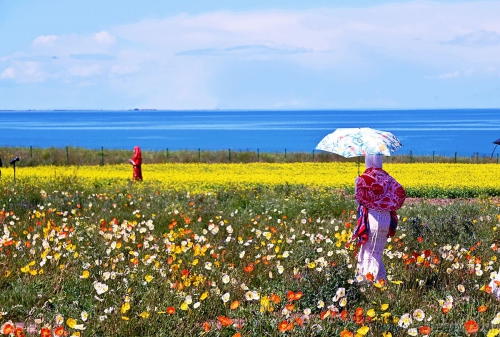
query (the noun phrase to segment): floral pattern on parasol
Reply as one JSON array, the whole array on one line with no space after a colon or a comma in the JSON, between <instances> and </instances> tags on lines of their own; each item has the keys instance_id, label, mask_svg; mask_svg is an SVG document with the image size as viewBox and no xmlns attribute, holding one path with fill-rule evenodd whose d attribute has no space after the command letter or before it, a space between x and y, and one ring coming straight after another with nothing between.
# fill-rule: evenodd
<instances>
[{"instance_id":1,"label":"floral pattern on parasol","mask_svg":"<svg viewBox=\"0 0 500 337\"><path fill-rule=\"evenodd\" d=\"M401 142L390 132L383 131L364 127L366 128L339 128L324 137L317 145L316 149L338 154L346 158L370 155L380 155L389 156L402 146Z\"/></svg>"}]
</instances>

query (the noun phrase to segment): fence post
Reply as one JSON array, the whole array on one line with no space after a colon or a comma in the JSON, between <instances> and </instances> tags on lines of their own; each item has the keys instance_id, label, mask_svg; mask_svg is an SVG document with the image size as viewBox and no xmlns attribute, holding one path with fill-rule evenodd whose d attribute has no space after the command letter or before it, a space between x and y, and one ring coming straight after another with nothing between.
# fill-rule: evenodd
<instances>
[{"instance_id":1,"label":"fence post","mask_svg":"<svg viewBox=\"0 0 500 337\"><path fill-rule=\"evenodd\" d=\"M68 146L66 146L66 151L67 163L69 166L69 150Z\"/></svg>"},{"instance_id":2,"label":"fence post","mask_svg":"<svg viewBox=\"0 0 500 337\"><path fill-rule=\"evenodd\" d=\"M201 150L199 147L198 152L198 161L200 164L201 160Z\"/></svg>"},{"instance_id":3,"label":"fence post","mask_svg":"<svg viewBox=\"0 0 500 337\"><path fill-rule=\"evenodd\" d=\"M314 163L315 150L313 150L312 153L312 160Z\"/></svg>"},{"instance_id":4,"label":"fence post","mask_svg":"<svg viewBox=\"0 0 500 337\"><path fill-rule=\"evenodd\" d=\"M455 163L457 163L457 152L455 152L454 159Z\"/></svg>"},{"instance_id":5,"label":"fence post","mask_svg":"<svg viewBox=\"0 0 500 337\"><path fill-rule=\"evenodd\" d=\"M476 165L478 162L478 152L476 152Z\"/></svg>"},{"instance_id":6,"label":"fence post","mask_svg":"<svg viewBox=\"0 0 500 337\"><path fill-rule=\"evenodd\" d=\"M260 153L258 148L257 150L257 157L259 163L260 161Z\"/></svg>"},{"instance_id":7,"label":"fence post","mask_svg":"<svg viewBox=\"0 0 500 337\"><path fill-rule=\"evenodd\" d=\"M30 157L32 158L33 157L32 146L30 146Z\"/></svg>"},{"instance_id":8,"label":"fence post","mask_svg":"<svg viewBox=\"0 0 500 337\"><path fill-rule=\"evenodd\" d=\"M435 156L435 151L433 151L432 161L434 164Z\"/></svg>"},{"instance_id":9,"label":"fence post","mask_svg":"<svg viewBox=\"0 0 500 337\"><path fill-rule=\"evenodd\" d=\"M169 151L167 147L166 152L166 159L168 163L169 160Z\"/></svg>"},{"instance_id":10,"label":"fence post","mask_svg":"<svg viewBox=\"0 0 500 337\"><path fill-rule=\"evenodd\" d=\"M287 151L285 147L284 156L285 161L286 159Z\"/></svg>"},{"instance_id":11,"label":"fence post","mask_svg":"<svg viewBox=\"0 0 500 337\"><path fill-rule=\"evenodd\" d=\"M230 164L231 162L231 151L232 150L228 149L228 160Z\"/></svg>"},{"instance_id":12,"label":"fence post","mask_svg":"<svg viewBox=\"0 0 500 337\"><path fill-rule=\"evenodd\" d=\"M413 163L413 160L412 151L410 151L410 163Z\"/></svg>"},{"instance_id":13,"label":"fence post","mask_svg":"<svg viewBox=\"0 0 500 337\"><path fill-rule=\"evenodd\" d=\"M105 165L104 164L104 158L103 145L101 148L101 166Z\"/></svg>"}]
</instances>

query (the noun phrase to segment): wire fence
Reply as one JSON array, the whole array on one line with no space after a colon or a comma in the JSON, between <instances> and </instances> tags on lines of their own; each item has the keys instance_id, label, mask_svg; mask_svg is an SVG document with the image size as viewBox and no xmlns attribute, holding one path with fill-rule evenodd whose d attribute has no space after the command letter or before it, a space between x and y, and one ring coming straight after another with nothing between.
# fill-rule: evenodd
<instances>
[{"instance_id":1,"label":"wire fence","mask_svg":"<svg viewBox=\"0 0 500 337\"><path fill-rule=\"evenodd\" d=\"M303 151L292 151L285 149L281 151L269 151L257 149L253 150L237 150L233 149L221 150L185 149L172 149L166 148L161 150L142 150L142 158L144 163L246 163L258 162L279 163L308 162L357 162L362 160L358 157L346 158L336 154L315 150L309 152ZM69 147L62 148L8 147L0 147L0 167L7 167L11 165L26 166L53 165L57 166L68 165L103 165L128 163L128 159L132 157L132 151L120 149L107 149L103 147L96 149ZM477 152L471 155L463 155L456 151L451 157L435 154L415 155L411 152L407 154L397 154L383 159L388 163L468 163L475 164L494 163L499 164L499 153L493 156L481 155Z\"/></svg>"}]
</instances>

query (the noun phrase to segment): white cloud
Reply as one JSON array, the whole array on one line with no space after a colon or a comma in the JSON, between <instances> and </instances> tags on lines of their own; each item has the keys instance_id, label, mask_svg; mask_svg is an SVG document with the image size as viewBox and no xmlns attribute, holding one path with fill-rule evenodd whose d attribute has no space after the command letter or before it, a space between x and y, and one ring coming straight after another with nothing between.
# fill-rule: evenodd
<instances>
[{"instance_id":1,"label":"white cloud","mask_svg":"<svg viewBox=\"0 0 500 337\"><path fill-rule=\"evenodd\" d=\"M56 79L63 83L70 83L72 78L85 78L87 87L97 83L136 98L147 107L190 108L211 108L217 106L235 84L228 82L228 74L234 69L251 69L270 61L286 65L289 69L329 76L339 81L345 80L363 83L385 76L394 64L400 70L399 79L416 72L418 78L451 79L463 76L497 76L500 65L500 19L500 1L443 2L412 1L369 7L330 9L326 8L297 11L276 10L231 12L221 11L190 15L184 14L112 27L86 34L70 31L65 34L40 36L32 41L31 50L21 58L20 54L0 57L0 61L6 62L1 78L5 80L24 81L42 81L47 78ZM303 97L280 97L275 100L285 105L306 104ZM267 81L277 74L265 68L258 80ZM374 97L359 100L360 104L375 104ZM394 106L398 103L388 99L377 104ZM252 94L259 98L259 89L257 81ZM30 64L27 58L38 61Z\"/></svg>"},{"instance_id":2,"label":"white cloud","mask_svg":"<svg viewBox=\"0 0 500 337\"><path fill-rule=\"evenodd\" d=\"M111 44L116 42L116 38L112 35L105 31L100 31L102 32L95 33L93 36L94 38L97 42L107 44Z\"/></svg>"},{"instance_id":3,"label":"white cloud","mask_svg":"<svg viewBox=\"0 0 500 337\"><path fill-rule=\"evenodd\" d=\"M68 71L72 76L87 77L98 75L102 73L102 67L98 65L94 64L92 65L84 66L80 65L69 67Z\"/></svg>"},{"instance_id":4,"label":"white cloud","mask_svg":"<svg viewBox=\"0 0 500 337\"><path fill-rule=\"evenodd\" d=\"M442 79L447 79L456 78L460 76L460 72L458 71L454 71L454 72L442 74L438 75L437 78Z\"/></svg>"},{"instance_id":5,"label":"white cloud","mask_svg":"<svg viewBox=\"0 0 500 337\"><path fill-rule=\"evenodd\" d=\"M15 77L15 71L13 67L10 67L6 69L0 74L0 78L3 79L14 79Z\"/></svg>"},{"instance_id":6,"label":"white cloud","mask_svg":"<svg viewBox=\"0 0 500 337\"><path fill-rule=\"evenodd\" d=\"M33 40L32 44L34 45L51 46L58 40L58 37L54 35L48 35L46 36L40 36Z\"/></svg>"}]
</instances>

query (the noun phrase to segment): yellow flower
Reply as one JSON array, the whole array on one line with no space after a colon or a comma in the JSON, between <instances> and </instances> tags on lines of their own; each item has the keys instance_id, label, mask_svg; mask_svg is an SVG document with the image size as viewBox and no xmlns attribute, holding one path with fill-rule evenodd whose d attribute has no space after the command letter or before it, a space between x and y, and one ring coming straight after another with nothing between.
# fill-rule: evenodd
<instances>
[{"instance_id":1,"label":"yellow flower","mask_svg":"<svg viewBox=\"0 0 500 337\"><path fill-rule=\"evenodd\" d=\"M487 337L493 337L497 336L500 332L500 329L493 328L489 330L487 334Z\"/></svg>"},{"instance_id":2,"label":"yellow flower","mask_svg":"<svg viewBox=\"0 0 500 337\"><path fill-rule=\"evenodd\" d=\"M392 337L392 333L390 332L383 332L382 335L382 337Z\"/></svg>"},{"instance_id":3,"label":"yellow flower","mask_svg":"<svg viewBox=\"0 0 500 337\"><path fill-rule=\"evenodd\" d=\"M139 316L143 318L144 319L150 318L148 317L150 316L149 312L145 311L143 311Z\"/></svg>"},{"instance_id":4,"label":"yellow flower","mask_svg":"<svg viewBox=\"0 0 500 337\"><path fill-rule=\"evenodd\" d=\"M127 302L123 304L120 310L121 313L123 314L127 312L130 308L130 304L131 303Z\"/></svg>"},{"instance_id":5,"label":"yellow flower","mask_svg":"<svg viewBox=\"0 0 500 337\"><path fill-rule=\"evenodd\" d=\"M382 304L381 306L381 310L384 311L388 309L389 308L389 304Z\"/></svg>"},{"instance_id":6,"label":"yellow flower","mask_svg":"<svg viewBox=\"0 0 500 337\"><path fill-rule=\"evenodd\" d=\"M204 300L208 297L209 293L208 292L204 292L200 297L201 302L202 301Z\"/></svg>"},{"instance_id":7,"label":"yellow flower","mask_svg":"<svg viewBox=\"0 0 500 337\"><path fill-rule=\"evenodd\" d=\"M308 268L311 269L315 268L316 266L317 265L313 262L311 262L308 264Z\"/></svg>"},{"instance_id":8,"label":"yellow flower","mask_svg":"<svg viewBox=\"0 0 500 337\"><path fill-rule=\"evenodd\" d=\"M362 336L366 335L369 331L371 329L367 326L363 326L357 330L357 334L361 335Z\"/></svg>"},{"instance_id":9,"label":"yellow flower","mask_svg":"<svg viewBox=\"0 0 500 337\"><path fill-rule=\"evenodd\" d=\"M130 320L129 319L129 317L123 316L121 318L126 321Z\"/></svg>"},{"instance_id":10,"label":"yellow flower","mask_svg":"<svg viewBox=\"0 0 500 337\"><path fill-rule=\"evenodd\" d=\"M81 278L85 279L89 277L90 275L90 274L88 270L84 270L82 273Z\"/></svg>"},{"instance_id":11,"label":"yellow flower","mask_svg":"<svg viewBox=\"0 0 500 337\"><path fill-rule=\"evenodd\" d=\"M374 309L369 309L366 313L366 315L372 318L375 317L376 313Z\"/></svg>"},{"instance_id":12,"label":"yellow flower","mask_svg":"<svg viewBox=\"0 0 500 337\"><path fill-rule=\"evenodd\" d=\"M145 281L149 283L153 278L153 276L148 274L148 275L145 276Z\"/></svg>"},{"instance_id":13,"label":"yellow flower","mask_svg":"<svg viewBox=\"0 0 500 337\"><path fill-rule=\"evenodd\" d=\"M72 318L68 318L66 322L66 323L68 326L69 327L73 329L77 324L76 320Z\"/></svg>"},{"instance_id":14,"label":"yellow flower","mask_svg":"<svg viewBox=\"0 0 500 337\"><path fill-rule=\"evenodd\" d=\"M188 304L185 302L183 302L180 307L180 309L186 311L184 310L188 310Z\"/></svg>"}]
</instances>

